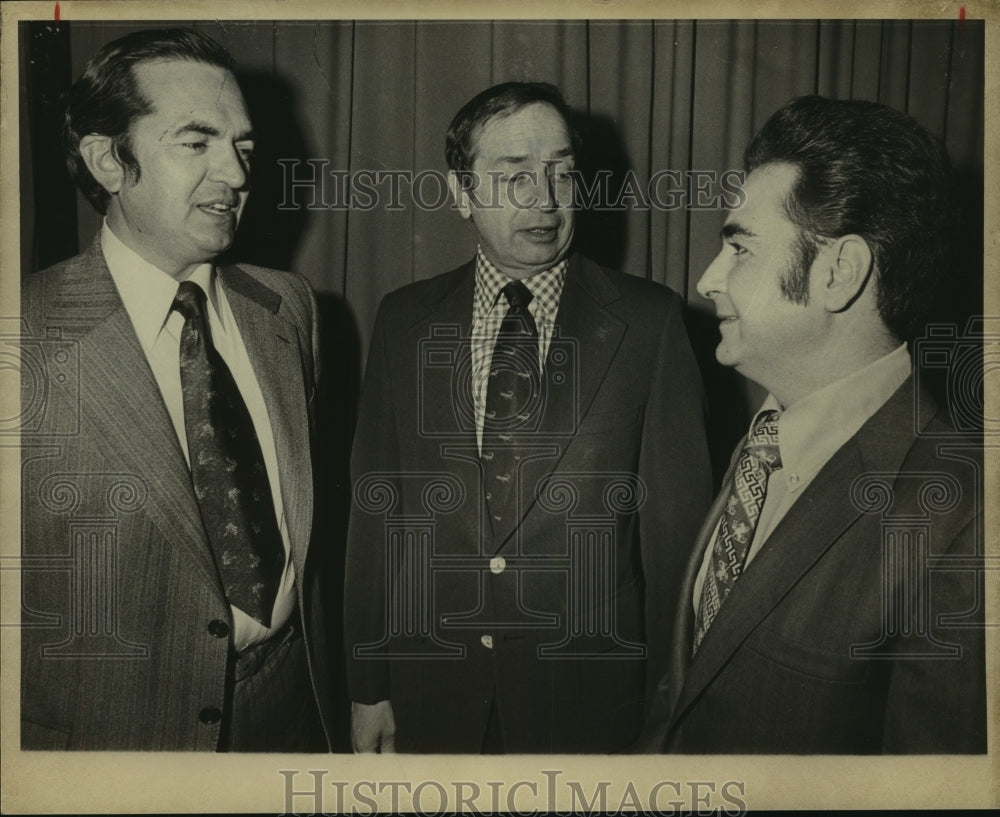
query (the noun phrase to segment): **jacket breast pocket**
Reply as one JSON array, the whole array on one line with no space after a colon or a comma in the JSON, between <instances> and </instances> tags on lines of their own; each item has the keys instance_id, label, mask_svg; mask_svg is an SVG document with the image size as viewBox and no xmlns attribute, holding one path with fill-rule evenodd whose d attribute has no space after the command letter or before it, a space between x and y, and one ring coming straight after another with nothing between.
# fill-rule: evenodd
<instances>
[{"instance_id":1,"label":"jacket breast pocket","mask_svg":"<svg viewBox=\"0 0 1000 817\"><path fill-rule=\"evenodd\" d=\"M820 650L802 643L779 637L772 633L758 633L748 639L744 646L756 656L777 667L813 679L829 682L848 684L859 684L868 681L871 667L868 661L850 656L850 645L845 645L843 652Z\"/></svg>"}]
</instances>

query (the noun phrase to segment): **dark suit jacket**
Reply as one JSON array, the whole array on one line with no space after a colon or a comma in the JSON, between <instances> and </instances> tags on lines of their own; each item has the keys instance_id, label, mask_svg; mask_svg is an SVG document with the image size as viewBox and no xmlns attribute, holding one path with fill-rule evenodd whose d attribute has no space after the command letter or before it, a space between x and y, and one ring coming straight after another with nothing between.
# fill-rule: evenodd
<instances>
[{"instance_id":1,"label":"dark suit jacket","mask_svg":"<svg viewBox=\"0 0 1000 817\"><path fill-rule=\"evenodd\" d=\"M523 463L518 516L494 531L481 487L469 364L475 262L388 295L380 305L363 388L352 463L354 502L348 540L345 613L349 687L352 699L365 704L391 698L397 725L396 746L399 751L479 752L494 692L507 752L611 752L638 736L644 699L646 633L669 633L683 564L711 493L701 383L683 325L680 297L660 285L602 268L577 254L571 258L545 369L549 398L534 440L538 456ZM648 649L653 674L667 659L659 637Z\"/></svg>"},{"instance_id":2,"label":"dark suit jacket","mask_svg":"<svg viewBox=\"0 0 1000 817\"><path fill-rule=\"evenodd\" d=\"M778 525L724 603L692 661L693 581L722 508L725 489L707 518L686 571L671 660L643 738L643 749L692 753L912 753L985 751L985 681L983 628L982 440L959 437L926 393L915 395L912 378L833 456Z\"/></svg>"},{"instance_id":3,"label":"dark suit jacket","mask_svg":"<svg viewBox=\"0 0 1000 817\"><path fill-rule=\"evenodd\" d=\"M186 462L155 380L106 265L98 240L84 253L22 281L23 341L22 391L25 407L22 441L23 608L21 714L23 749L217 749L221 723L203 723L199 716L205 708L225 709L231 617L201 520ZM329 724L328 673L316 576L306 560L313 520L313 480L310 462L311 406L317 375L317 314L309 285L298 276L246 265L221 267L219 274L261 387L273 430L311 674L321 712Z\"/></svg>"}]
</instances>

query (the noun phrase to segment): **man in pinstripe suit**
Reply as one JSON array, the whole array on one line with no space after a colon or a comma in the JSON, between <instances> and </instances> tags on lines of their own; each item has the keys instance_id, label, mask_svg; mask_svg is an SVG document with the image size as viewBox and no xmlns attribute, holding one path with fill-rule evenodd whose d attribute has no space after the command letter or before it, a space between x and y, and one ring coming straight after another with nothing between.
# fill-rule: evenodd
<instances>
[{"instance_id":1,"label":"man in pinstripe suit","mask_svg":"<svg viewBox=\"0 0 1000 817\"><path fill-rule=\"evenodd\" d=\"M141 31L105 45L69 94L65 132L71 170L80 188L106 218L95 240L82 254L23 281L24 405L35 407L22 433L23 594L21 740L24 749L323 751L328 749L327 663L316 572L307 555L313 525L312 404L318 373L316 308L309 285L298 276L246 265L216 265L213 260L232 244L247 194L254 136L228 53L210 38L188 31Z\"/></svg>"}]
</instances>

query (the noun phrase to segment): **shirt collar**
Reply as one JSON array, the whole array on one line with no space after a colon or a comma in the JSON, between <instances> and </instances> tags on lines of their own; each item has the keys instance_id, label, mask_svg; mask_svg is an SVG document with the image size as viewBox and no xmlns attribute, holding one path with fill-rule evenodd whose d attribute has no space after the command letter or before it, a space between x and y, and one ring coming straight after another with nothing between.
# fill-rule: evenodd
<instances>
[{"instance_id":1,"label":"shirt collar","mask_svg":"<svg viewBox=\"0 0 1000 817\"><path fill-rule=\"evenodd\" d=\"M100 235L101 247L110 273L143 348L147 353L151 351L170 314L180 282L143 258L117 238L105 219ZM199 266L189 278L203 288L208 296L209 307L218 317L218 295L216 291L216 279L212 263L206 263Z\"/></svg>"},{"instance_id":2,"label":"shirt collar","mask_svg":"<svg viewBox=\"0 0 1000 817\"><path fill-rule=\"evenodd\" d=\"M536 306L535 313L553 319L557 310L569 261L565 258L554 266L522 281L533 295L533 302ZM477 315L487 315L496 304L502 289L513 280L501 272L486 256L480 246L477 251L475 277L475 309Z\"/></svg>"},{"instance_id":3,"label":"shirt collar","mask_svg":"<svg viewBox=\"0 0 1000 817\"><path fill-rule=\"evenodd\" d=\"M781 414L778 425L782 471L789 491L794 491L811 480L840 447L856 433L866 421L880 409L912 373L910 358L904 343L890 353L845 378L832 383L796 402ZM769 394L752 421L763 411L781 408L776 398Z\"/></svg>"}]
</instances>

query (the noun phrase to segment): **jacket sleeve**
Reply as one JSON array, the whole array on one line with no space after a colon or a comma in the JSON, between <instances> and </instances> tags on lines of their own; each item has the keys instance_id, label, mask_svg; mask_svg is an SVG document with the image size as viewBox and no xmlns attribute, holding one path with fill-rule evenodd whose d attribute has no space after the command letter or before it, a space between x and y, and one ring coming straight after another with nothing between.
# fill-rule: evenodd
<instances>
[{"instance_id":1,"label":"jacket sleeve","mask_svg":"<svg viewBox=\"0 0 1000 817\"><path fill-rule=\"evenodd\" d=\"M648 651L647 674L647 698L666 670L682 578L699 530L712 497L711 470L705 426L705 397L700 373L691 348L683 321L680 297L672 293L660 336L657 363L653 372L645 415L638 473L645 486L648 497L640 510L640 540L645 585L645 611Z\"/></svg>"},{"instance_id":2,"label":"jacket sleeve","mask_svg":"<svg viewBox=\"0 0 1000 817\"><path fill-rule=\"evenodd\" d=\"M345 570L344 614L346 662L349 697L355 702L370 704L390 698L388 666L378 653L387 631L387 598L385 509L380 505L398 499L400 489L397 475L401 466L396 430L395 410L387 342L390 321L384 299L378 311L359 403L358 417L351 458L351 506Z\"/></svg>"},{"instance_id":3,"label":"jacket sleeve","mask_svg":"<svg viewBox=\"0 0 1000 817\"><path fill-rule=\"evenodd\" d=\"M984 569L931 569L924 589L929 593L929 631L926 638L896 639L893 645L897 655L892 658L883 726L883 753L986 753L986 689L984 611ZM983 551L976 544L981 541L983 518L979 513L944 547L932 547L932 554L944 554L944 565L956 557L974 558ZM948 623L946 617L962 618L961 627ZM953 655L947 655L945 644L957 649Z\"/></svg>"}]
</instances>

